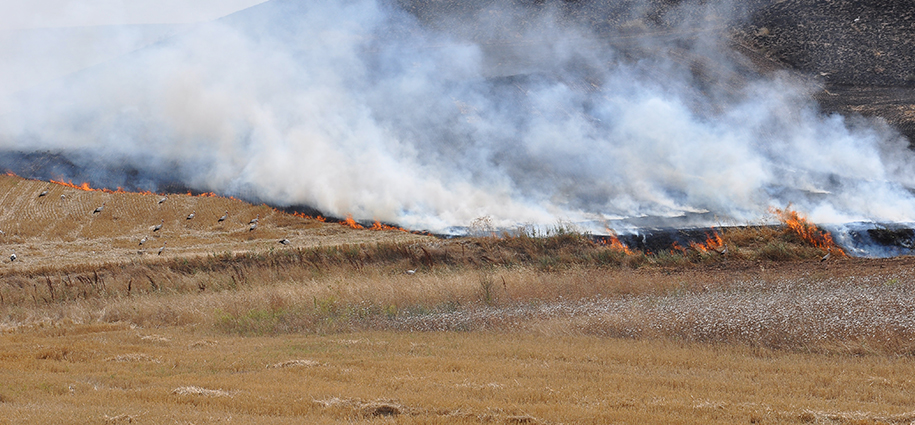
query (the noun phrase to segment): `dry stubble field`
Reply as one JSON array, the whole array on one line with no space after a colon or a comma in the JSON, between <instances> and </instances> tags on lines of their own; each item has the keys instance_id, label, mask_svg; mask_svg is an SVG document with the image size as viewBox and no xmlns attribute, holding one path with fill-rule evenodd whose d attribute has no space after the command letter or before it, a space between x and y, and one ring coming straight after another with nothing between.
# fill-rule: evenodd
<instances>
[{"instance_id":1,"label":"dry stubble field","mask_svg":"<svg viewBox=\"0 0 915 425\"><path fill-rule=\"evenodd\" d=\"M721 232L731 251L726 255L691 250L680 254L628 254L561 229L537 239L523 236L444 241L394 230L357 230L222 198L172 195L161 205L157 194L114 194L7 176L0 178L2 262L0 266L0 423L349 423L353 422L462 423L908 423L914 421L915 284L912 257L883 260L836 258L820 263L822 251L802 244L786 232L763 228ZM259 214L259 228L249 231L248 221ZM150 229L164 219L161 234ZM231 219L216 222L227 209Z\"/></svg>"}]
</instances>

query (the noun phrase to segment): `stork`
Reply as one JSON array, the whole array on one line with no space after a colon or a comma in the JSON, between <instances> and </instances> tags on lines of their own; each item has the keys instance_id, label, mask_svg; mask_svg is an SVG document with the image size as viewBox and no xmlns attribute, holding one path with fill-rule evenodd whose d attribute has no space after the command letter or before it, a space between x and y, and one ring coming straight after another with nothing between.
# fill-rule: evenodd
<instances>
[{"instance_id":1,"label":"stork","mask_svg":"<svg viewBox=\"0 0 915 425\"><path fill-rule=\"evenodd\" d=\"M250 221L249 220L249 224L255 224L259 222L259 214L257 214L256 218L255 218Z\"/></svg>"},{"instance_id":2,"label":"stork","mask_svg":"<svg viewBox=\"0 0 915 425\"><path fill-rule=\"evenodd\" d=\"M415 274L416 270L417 269L409 269L411 270L406 270L405 274L411 275Z\"/></svg>"},{"instance_id":3,"label":"stork","mask_svg":"<svg viewBox=\"0 0 915 425\"><path fill-rule=\"evenodd\" d=\"M187 216L186 220L190 220L194 218L195 216L195 212L196 212L195 210Z\"/></svg>"},{"instance_id":4,"label":"stork","mask_svg":"<svg viewBox=\"0 0 915 425\"><path fill-rule=\"evenodd\" d=\"M17 254L16 256L15 252L10 255L10 261L12 262L16 260L17 258Z\"/></svg>"},{"instance_id":5,"label":"stork","mask_svg":"<svg viewBox=\"0 0 915 425\"><path fill-rule=\"evenodd\" d=\"M161 204L165 202L168 198L168 196L164 196L166 197L162 197L158 202L158 204Z\"/></svg>"},{"instance_id":6,"label":"stork","mask_svg":"<svg viewBox=\"0 0 915 425\"><path fill-rule=\"evenodd\" d=\"M160 224L155 225L153 229L153 232L159 231L162 227L164 223L164 219L162 219L160 223Z\"/></svg>"},{"instance_id":7,"label":"stork","mask_svg":"<svg viewBox=\"0 0 915 425\"><path fill-rule=\"evenodd\" d=\"M284 245L287 245L291 242L286 238L283 239L278 242L282 244Z\"/></svg>"},{"instance_id":8,"label":"stork","mask_svg":"<svg viewBox=\"0 0 915 425\"><path fill-rule=\"evenodd\" d=\"M831 256L831 246L829 247L827 247L827 254L822 257L820 261L823 262L830 258Z\"/></svg>"},{"instance_id":9,"label":"stork","mask_svg":"<svg viewBox=\"0 0 915 425\"><path fill-rule=\"evenodd\" d=\"M141 246L148 240L148 236L144 236L139 242L139 246Z\"/></svg>"},{"instance_id":10,"label":"stork","mask_svg":"<svg viewBox=\"0 0 915 425\"><path fill-rule=\"evenodd\" d=\"M46 196L49 192L48 190L45 190L41 192L38 197L42 197Z\"/></svg>"},{"instance_id":11,"label":"stork","mask_svg":"<svg viewBox=\"0 0 915 425\"><path fill-rule=\"evenodd\" d=\"M163 242L163 246L159 249L157 255L162 255L166 247L167 241L165 242Z\"/></svg>"},{"instance_id":12,"label":"stork","mask_svg":"<svg viewBox=\"0 0 915 425\"><path fill-rule=\"evenodd\" d=\"M226 211L225 214L218 219L218 222L222 222L225 221L228 217L228 211Z\"/></svg>"},{"instance_id":13,"label":"stork","mask_svg":"<svg viewBox=\"0 0 915 425\"><path fill-rule=\"evenodd\" d=\"M103 204L95 209L93 212L93 214L96 214L102 212L103 208L104 209L106 202L103 202Z\"/></svg>"}]
</instances>

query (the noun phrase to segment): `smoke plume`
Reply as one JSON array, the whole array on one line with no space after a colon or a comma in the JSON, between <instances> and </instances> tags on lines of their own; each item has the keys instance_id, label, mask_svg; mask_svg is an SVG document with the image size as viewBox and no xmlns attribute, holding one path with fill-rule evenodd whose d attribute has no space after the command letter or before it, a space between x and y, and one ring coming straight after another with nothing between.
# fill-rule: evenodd
<instances>
[{"instance_id":1,"label":"smoke plume","mask_svg":"<svg viewBox=\"0 0 915 425\"><path fill-rule=\"evenodd\" d=\"M411 228L441 231L488 215L496 225L555 224L557 220L624 227L644 217L694 217L709 223L758 221L770 207L794 206L816 222L915 221L915 172L907 141L881 122L821 114L809 97L810 86L792 74L759 75L728 48L722 34L746 13L731 4L701 5L687 2L658 15L646 3L624 2L612 7L583 2L420 2L373 0L296 1L272 0L76 73L8 96L0 123L0 150L34 160L36 154L65 158L68 166L43 168L47 176L155 191L170 183L280 206L306 205L331 215L394 223ZM17 160L11 167L28 175L29 165Z\"/></svg>"}]
</instances>

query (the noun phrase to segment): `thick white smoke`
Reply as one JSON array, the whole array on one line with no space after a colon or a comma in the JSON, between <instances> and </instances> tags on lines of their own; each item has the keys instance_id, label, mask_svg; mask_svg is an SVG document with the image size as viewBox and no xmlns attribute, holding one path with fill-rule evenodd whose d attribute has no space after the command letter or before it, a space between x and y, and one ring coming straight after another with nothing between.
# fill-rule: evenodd
<instances>
[{"instance_id":1,"label":"thick white smoke","mask_svg":"<svg viewBox=\"0 0 915 425\"><path fill-rule=\"evenodd\" d=\"M704 213L708 220L756 220L771 206L783 207L790 202L818 222L861 220L915 221L915 198L906 188L915 186L912 157L903 138L878 123L852 123L838 116L823 116L791 78L752 78L724 91L715 81L700 81L668 48L672 43L715 61L726 74L736 67L702 27L687 19L689 38L632 37L633 48L622 52L618 44L631 33L604 34L549 7L479 6L471 16L452 17L441 11L433 20L382 0L289 1L273 0L163 42L8 98L10 111L0 118L0 149L19 152L48 151L62 154L78 165L110 164L99 172L116 172L119 163L152 176L169 176L193 188L283 205L305 204L332 215L390 222L413 228L441 230L490 215L498 225L537 224ZM92 169L65 178L92 177Z\"/></svg>"}]
</instances>

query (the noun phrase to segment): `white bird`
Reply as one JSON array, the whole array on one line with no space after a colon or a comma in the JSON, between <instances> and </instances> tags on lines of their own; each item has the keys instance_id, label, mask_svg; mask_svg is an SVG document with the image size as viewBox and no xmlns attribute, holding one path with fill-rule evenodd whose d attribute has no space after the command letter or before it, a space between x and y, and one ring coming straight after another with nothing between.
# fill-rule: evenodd
<instances>
[{"instance_id":1,"label":"white bird","mask_svg":"<svg viewBox=\"0 0 915 425\"><path fill-rule=\"evenodd\" d=\"M256 218L255 218L250 221L249 220L249 224L255 224L259 222L259 214L257 214Z\"/></svg>"},{"instance_id":2,"label":"white bird","mask_svg":"<svg viewBox=\"0 0 915 425\"><path fill-rule=\"evenodd\" d=\"M411 275L415 274L416 270L417 269L412 269L410 270L406 270L405 274Z\"/></svg>"},{"instance_id":3,"label":"white bird","mask_svg":"<svg viewBox=\"0 0 915 425\"><path fill-rule=\"evenodd\" d=\"M226 220L228 216L228 211L226 211L225 214L218 219L218 222L222 222Z\"/></svg>"},{"instance_id":4,"label":"white bird","mask_svg":"<svg viewBox=\"0 0 915 425\"><path fill-rule=\"evenodd\" d=\"M158 250L158 254L156 255L162 255L166 247L167 242L163 242L163 246Z\"/></svg>"},{"instance_id":5,"label":"white bird","mask_svg":"<svg viewBox=\"0 0 915 425\"><path fill-rule=\"evenodd\" d=\"M66 197L66 195L62 194L60 196L61 201L62 199L63 201Z\"/></svg>"},{"instance_id":6,"label":"white bird","mask_svg":"<svg viewBox=\"0 0 915 425\"><path fill-rule=\"evenodd\" d=\"M821 262L825 261L830 258L831 254L831 247L828 247L827 250L827 254L821 258Z\"/></svg>"},{"instance_id":7,"label":"white bird","mask_svg":"<svg viewBox=\"0 0 915 425\"><path fill-rule=\"evenodd\" d=\"M165 202L168 198L166 195L165 197L161 198L158 202L158 204L161 204Z\"/></svg>"},{"instance_id":8,"label":"white bird","mask_svg":"<svg viewBox=\"0 0 915 425\"><path fill-rule=\"evenodd\" d=\"M100 213L104 209L106 202L103 202L102 206L97 207L93 212L93 214Z\"/></svg>"},{"instance_id":9,"label":"white bird","mask_svg":"<svg viewBox=\"0 0 915 425\"><path fill-rule=\"evenodd\" d=\"M48 190L45 190L41 192L38 197L42 197L46 196L49 192Z\"/></svg>"},{"instance_id":10,"label":"white bird","mask_svg":"<svg viewBox=\"0 0 915 425\"><path fill-rule=\"evenodd\" d=\"M283 239L278 242L282 244L284 245L287 245L291 242L286 238Z\"/></svg>"},{"instance_id":11,"label":"white bird","mask_svg":"<svg viewBox=\"0 0 915 425\"><path fill-rule=\"evenodd\" d=\"M195 209L193 212L188 215L186 219L189 220L193 219L195 216Z\"/></svg>"},{"instance_id":12,"label":"white bird","mask_svg":"<svg viewBox=\"0 0 915 425\"><path fill-rule=\"evenodd\" d=\"M154 226L153 231L154 232L159 231L162 227L164 223L164 219L161 220L160 224Z\"/></svg>"},{"instance_id":13,"label":"white bird","mask_svg":"<svg viewBox=\"0 0 915 425\"><path fill-rule=\"evenodd\" d=\"M257 223L255 222L256 223L251 223L250 228L249 226L249 231L252 231L256 229L257 227Z\"/></svg>"},{"instance_id":14,"label":"white bird","mask_svg":"<svg viewBox=\"0 0 915 425\"><path fill-rule=\"evenodd\" d=\"M14 253L13 252L10 256L10 261L12 262L16 260L17 259L17 255Z\"/></svg>"},{"instance_id":15,"label":"white bird","mask_svg":"<svg viewBox=\"0 0 915 425\"><path fill-rule=\"evenodd\" d=\"M139 242L139 246L141 246L148 240L148 236L144 236Z\"/></svg>"}]
</instances>

